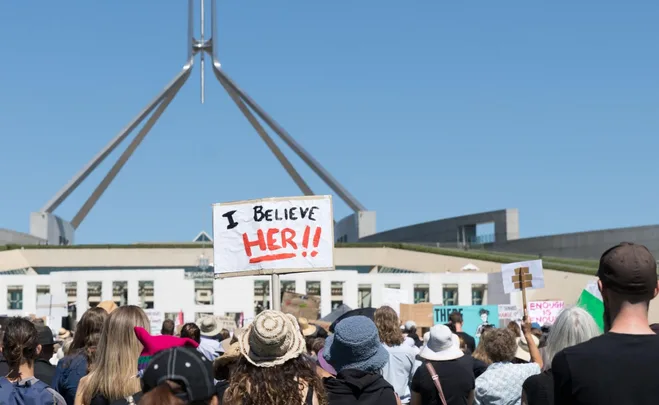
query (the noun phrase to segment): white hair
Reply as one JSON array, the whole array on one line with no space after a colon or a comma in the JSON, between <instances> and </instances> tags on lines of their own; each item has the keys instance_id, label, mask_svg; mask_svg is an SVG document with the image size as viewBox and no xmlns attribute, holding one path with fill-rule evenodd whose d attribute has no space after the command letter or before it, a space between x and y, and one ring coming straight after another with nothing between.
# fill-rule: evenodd
<instances>
[{"instance_id":1,"label":"white hair","mask_svg":"<svg viewBox=\"0 0 659 405\"><path fill-rule=\"evenodd\" d=\"M556 319L550 330L547 340L547 344L544 350L544 362L546 368L550 367L553 359L556 354L564 349L587 341L601 334L601 332L593 317L585 310L577 306L573 306L562 311Z\"/></svg>"}]
</instances>

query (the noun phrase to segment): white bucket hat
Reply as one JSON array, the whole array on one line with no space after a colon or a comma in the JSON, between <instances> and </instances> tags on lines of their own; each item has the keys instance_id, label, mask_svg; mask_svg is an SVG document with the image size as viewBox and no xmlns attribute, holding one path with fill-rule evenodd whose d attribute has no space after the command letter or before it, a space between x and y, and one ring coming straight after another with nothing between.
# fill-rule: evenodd
<instances>
[{"instance_id":1,"label":"white bucket hat","mask_svg":"<svg viewBox=\"0 0 659 405\"><path fill-rule=\"evenodd\" d=\"M515 358L528 362L531 360L529 348L527 340L523 337L516 338L517 344L517 350L515 356ZM539 339L535 336L532 335L532 338L537 348L539 345Z\"/></svg>"},{"instance_id":2,"label":"white bucket hat","mask_svg":"<svg viewBox=\"0 0 659 405\"><path fill-rule=\"evenodd\" d=\"M427 343L424 346L419 354L419 357L431 361L444 361L453 360L461 357L465 354L459 349L459 339L457 335L453 334L447 326L443 325L435 325L430 329Z\"/></svg>"},{"instance_id":3,"label":"white bucket hat","mask_svg":"<svg viewBox=\"0 0 659 405\"><path fill-rule=\"evenodd\" d=\"M284 363L289 360L296 358L306 350L306 344L302 335L299 330L299 326L294 316L277 311L265 310L255 317L253 323L248 326L244 333L239 337L240 351L247 361L258 367L273 367Z\"/></svg>"},{"instance_id":4,"label":"white bucket hat","mask_svg":"<svg viewBox=\"0 0 659 405\"><path fill-rule=\"evenodd\" d=\"M221 330L220 326L215 318L210 316L206 316L196 322L200 329L200 335L206 337L214 337L220 334Z\"/></svg>"}]
</instances>

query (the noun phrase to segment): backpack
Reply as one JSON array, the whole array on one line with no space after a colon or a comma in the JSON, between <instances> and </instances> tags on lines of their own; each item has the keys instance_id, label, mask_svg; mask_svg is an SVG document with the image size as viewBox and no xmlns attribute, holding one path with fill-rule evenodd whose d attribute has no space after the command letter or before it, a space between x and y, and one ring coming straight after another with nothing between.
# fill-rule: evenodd
<instances>
[{"instance_id":1,"label":"backpack","mask_svg":"<svg viewBox=\"0 0 659 405\"><path fill-rule=\"evenodd\" d=\"M0 380L0 404L5 405L56 405L54 394L49 389L50 387L45 383L37 379L33 379L22 384L10 382L7 378L3 377Z\"/></svg>"}]
</instances>

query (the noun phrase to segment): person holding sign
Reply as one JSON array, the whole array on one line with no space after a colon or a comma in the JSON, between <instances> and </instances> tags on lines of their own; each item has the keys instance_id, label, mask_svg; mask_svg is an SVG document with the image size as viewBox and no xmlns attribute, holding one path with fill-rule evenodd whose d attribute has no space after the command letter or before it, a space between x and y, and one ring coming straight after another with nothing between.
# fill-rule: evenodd
<instances>
[{"instance_id":1,"label":"person holding sign","mask_svg":"<svg viewBox=\"0 0 659 405\"><path fill-rule=\"evenodd\" d=\"M475 380L475 405L492 405L521 404L522 383L529 377L540 373L543 362L538 348L531 332L531 325L526 317L522 328L523 334L528 344L531 363L517 364L513 363L518 347L516 336L507 329L493 329L484 334L482 342L487 355L492 362L488 369Z\"/></svg>"}]
</instances>

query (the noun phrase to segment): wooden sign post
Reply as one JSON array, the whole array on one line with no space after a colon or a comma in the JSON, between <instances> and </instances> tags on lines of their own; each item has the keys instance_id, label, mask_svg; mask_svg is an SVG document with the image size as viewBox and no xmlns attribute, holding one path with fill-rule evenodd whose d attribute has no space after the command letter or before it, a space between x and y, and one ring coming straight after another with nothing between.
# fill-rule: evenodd
<instances>
[{"instance_id":1,"label":"wooden sign post","mask_svg":"<svg viewBox=\"0 0 659 405\"><path fill-rule=\"evenodd\" d=\"M527 318L527 304L525 288L532 288L532 281L533 277L530 272L529 267L521 267L515 269L512 278L513 285L516 289L520 289L522 293L523 305L523 311L525 319Z\"/></svg>"}]
</instances>

